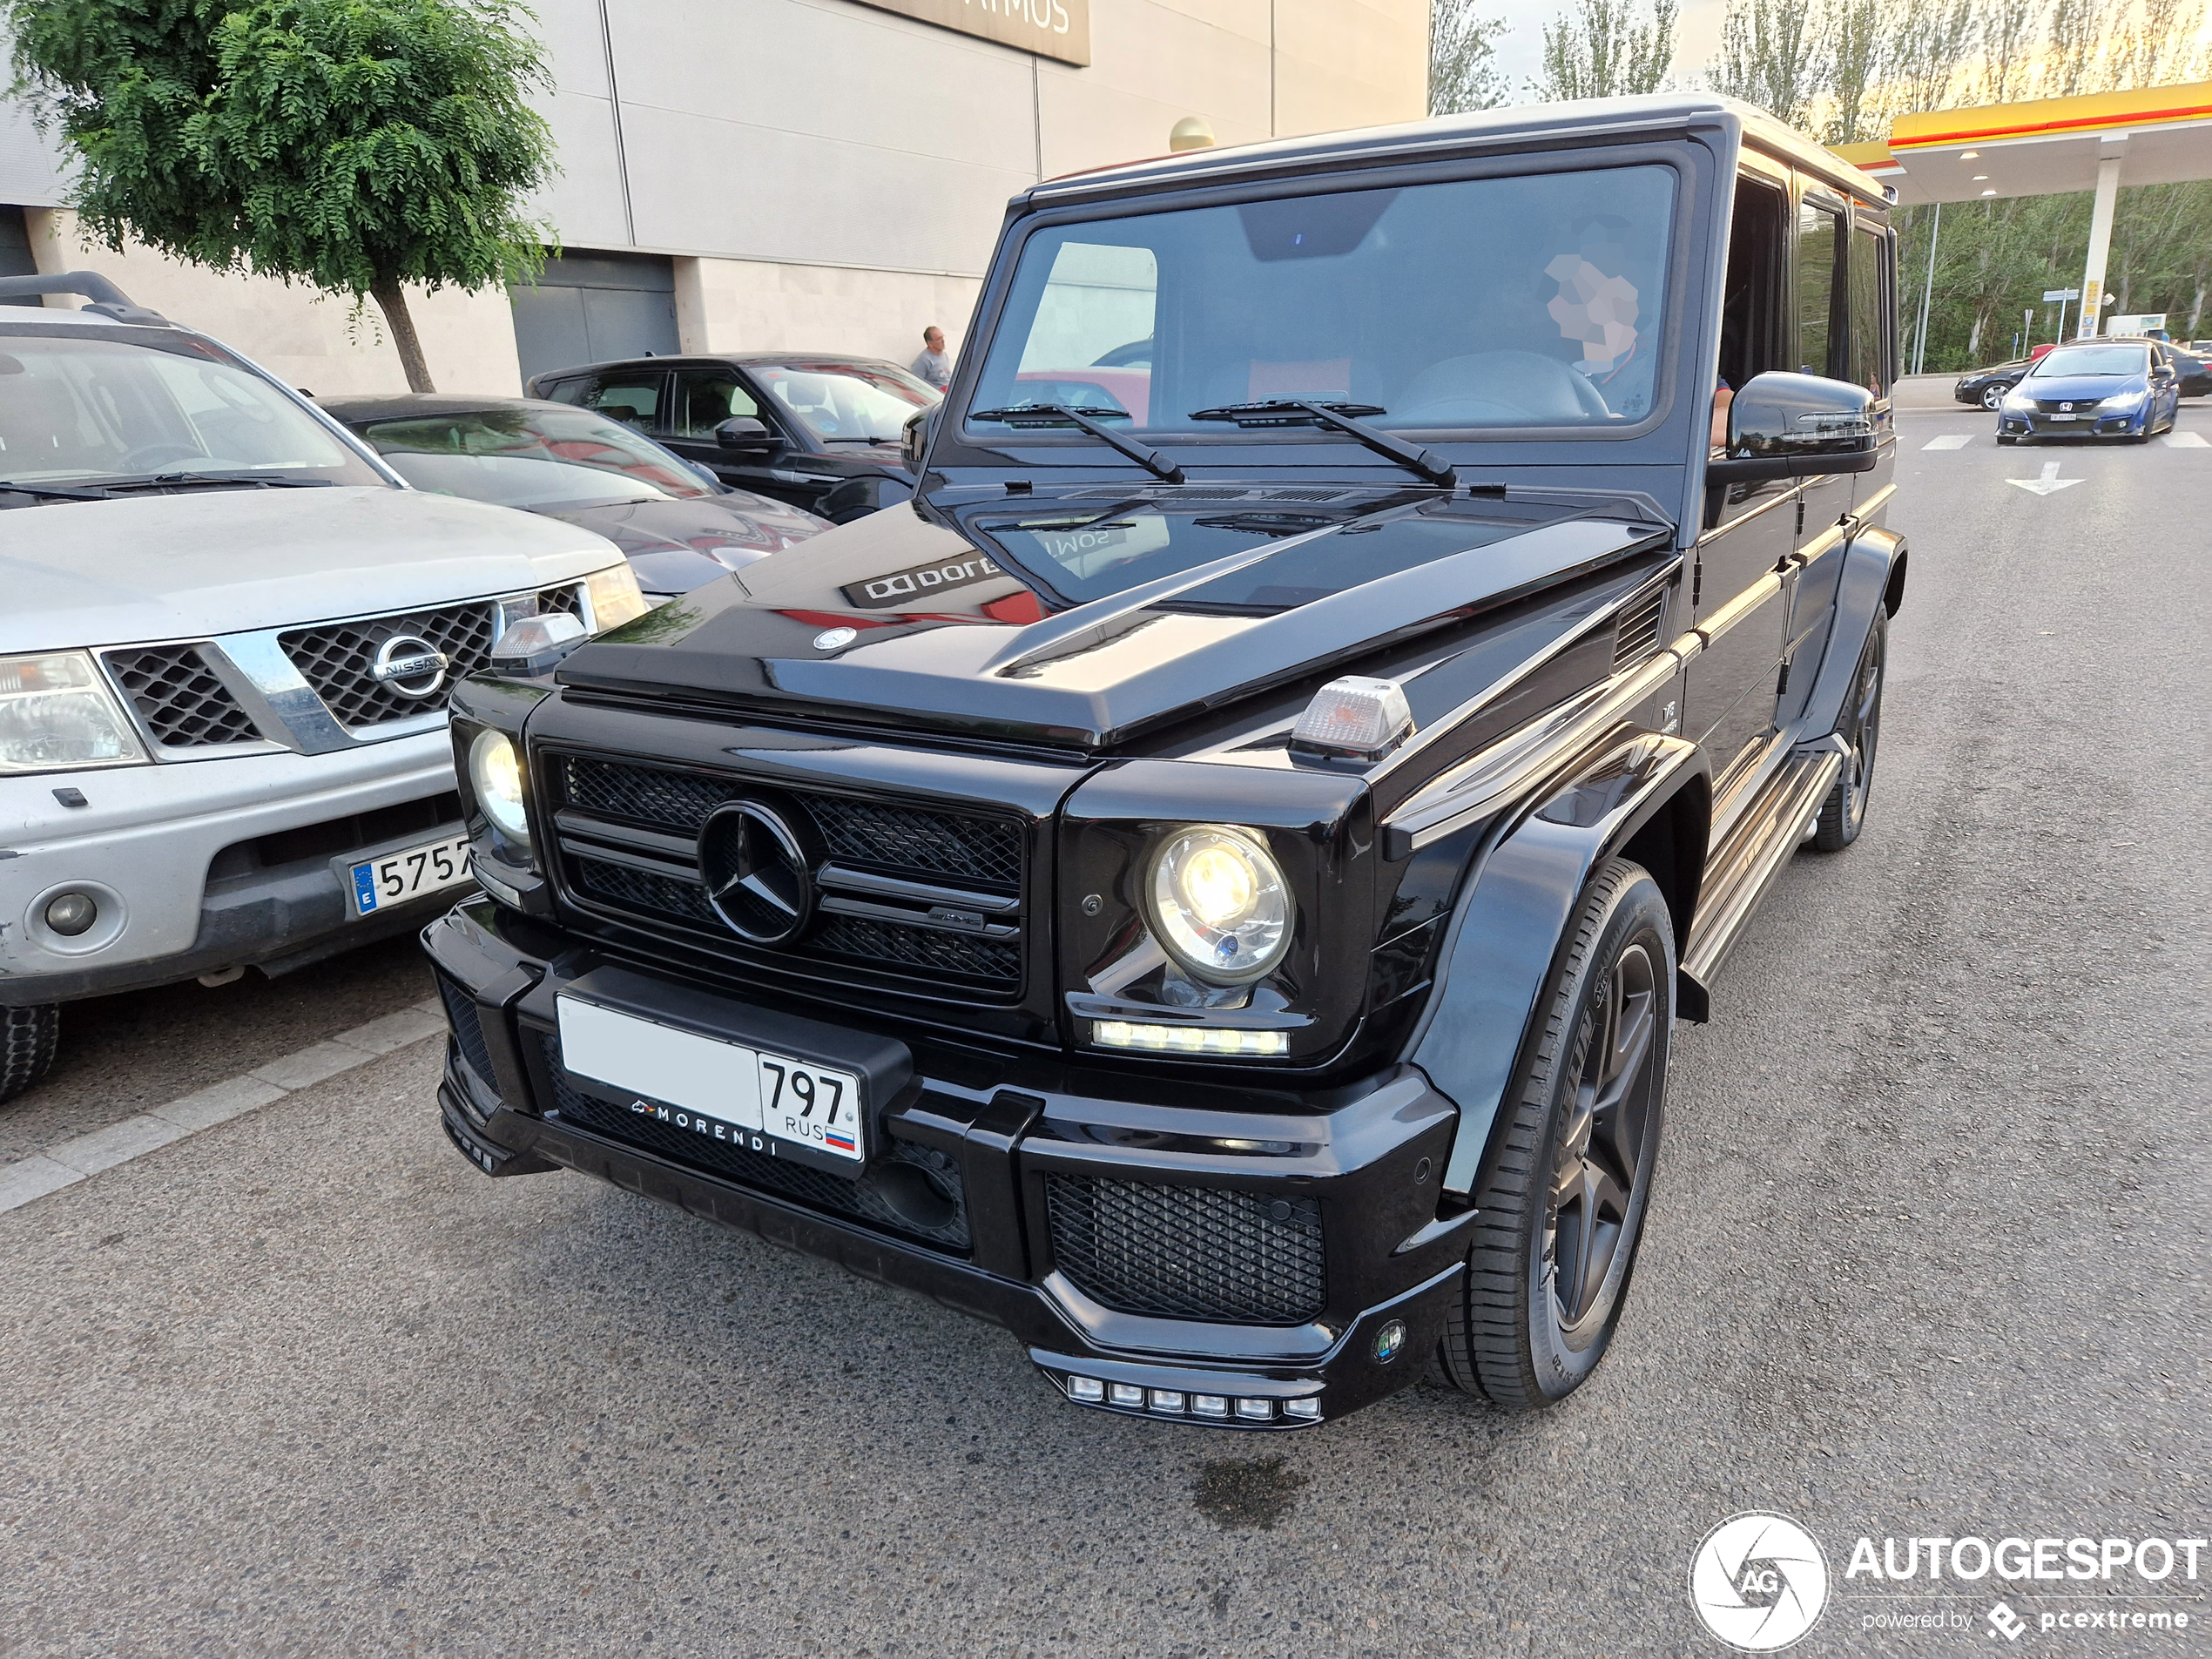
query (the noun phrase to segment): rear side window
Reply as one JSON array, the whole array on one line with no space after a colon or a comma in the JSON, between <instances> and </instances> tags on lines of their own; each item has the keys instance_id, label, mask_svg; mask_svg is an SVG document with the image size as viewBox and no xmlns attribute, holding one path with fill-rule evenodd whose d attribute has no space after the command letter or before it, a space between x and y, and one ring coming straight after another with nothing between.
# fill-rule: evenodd
<instances>
[{"instance_id":1,"label":"rear side window","mask_svg":"<svg viewBox=\"0 0 2212 1659\"><path fill-rule=\"evenodd\" d=\"M1861 226L1853 236L1848 270L1849 292L1851 379L1878 398L1887 395L1891 378L1888 347L1888 239L1882 232Z\"/></svg>"},{"instance_id":2,"label":"rear side window","mask_svg":"<svg viewBox=\"0 0 2212 1659\"><path fill-rule=\"evenodd\" d=\"M1843 350L1844 332L1839 305L1844 296L1838 280L1843 252L1841 216L1834 210L1810 201L1800 204L1797 243L1797 300L1798 367L1801 373L1845 378Z\"/></svg>"},{"instance_id":3,"label":"rear side window","mask_svg":"<svg viewBox=\"0 0 2212 1659\"><path fill-rule=\"evenodd\" d=\"M564 380L548 388L549 397L590 409L642 430L658 433L665 431L664 391L667 376L659 373L617 373Z\"/></svg>"}]
</instances>

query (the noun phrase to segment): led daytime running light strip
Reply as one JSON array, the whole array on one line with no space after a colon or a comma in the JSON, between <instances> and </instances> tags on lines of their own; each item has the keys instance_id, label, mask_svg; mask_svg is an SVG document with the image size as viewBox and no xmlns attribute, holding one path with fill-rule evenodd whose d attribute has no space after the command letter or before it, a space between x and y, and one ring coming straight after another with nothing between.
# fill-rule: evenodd
<instances>
[{"instance_id":1,"label":"led daytime running light strip","mask_svg":"<svg viewBox=\"0 0 2212 1659\"><path fill-rule=\"evenodd\" d=\"M1195 1055L1247 1056L1284 1056L1288 1053L1288 1035L1282 1031L1166 1025L1116 1021L1093 1022L1092 1041L1101 1047Z\"/></svg>"}]
</instances>

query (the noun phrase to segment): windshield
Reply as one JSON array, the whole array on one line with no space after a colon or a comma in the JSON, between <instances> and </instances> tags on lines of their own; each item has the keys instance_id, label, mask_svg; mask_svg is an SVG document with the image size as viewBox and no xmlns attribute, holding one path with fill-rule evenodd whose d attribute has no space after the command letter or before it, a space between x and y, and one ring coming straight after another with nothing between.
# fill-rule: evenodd
<instances>
[{"instance_id":1,"label":"windshield","mask_svg":"<svg viewBox=\"0 0 2212 1659\"><path fill-rule=\"evenodd\" d=\"M258 474L301 482L389 486L386 479L277 388L217 355L214 347L180 334L174 349L100 338L0 334L0 478L10 482L96 482L161 475Z\"/></svg>"},{"instance_id":2,"label":"windshield","mask_svg":"<svg viewBox=\"0 0 2212 1659\"><path fill-rule=\"evenodd\" d=\"M2029 378L2056 378L2065 376L2140 376L2148 373L2148 352L2141 347L2106 346L2065 348L2047 354L2030 372Z\"/></svg>"},{"instance_id":3,"label":"windshield","mask_svg":"<svg viewBox=\"0 0 2212 1659\"><path fill-rule=\"evenodd\" d=\"M1637 422L1654 410L1675 173L1649 165L1331 193L1146 214L1039 229L1028 239L971 407L979 411L1057 402L1115 421L1117 429L1219 430L1196 414L1290 397L1341 404L1379 428L1441 429ZM978 435L1003 435L1007 424L970 418Z\"/></svg>"},{"instance_id":4,"label":"windshield","mask_svg":"<svg viewBox=\"0 0 2212 1659\"><path fill-rule=\"evenodd\" d=\"M750 366L749 373L782 409L824 443L897 443L907 419L939 401L940 393L919 379L888 364L771 364Z\"/></svg>"},{"instance_id":5,"label":"windshield","mask_svg":"<svg viewBox=\"0 0 2212 1659\"><path fill-rule=\"evenodd\" d=\"M963 528L996 546L1011 563L1069 604L1082 604L1241 554L1275 549L1277 556L1225 571L1176 597L1175 607L1264 612L1291 608L1519 533L1540 520L1558 517L1557 506L1440 502L1431 492L1345 491L1324 503L1199 505L1134 498L1084 510L1038 510L1015 516L988 509L966 516Z\"/></svg>"},{"instance_id":6,"label":"windshield","mask_svg":"<svg viewBox=\"0 0 2212 1659\"><path fill-rule=\"evenodd\" d=\"M521 508L702 496L715 494L680 459L629 428L588 412L565 409L509 408L375 421L361 428L368 442L410 482L421 489Z\"/></svg>"}]
</instances>

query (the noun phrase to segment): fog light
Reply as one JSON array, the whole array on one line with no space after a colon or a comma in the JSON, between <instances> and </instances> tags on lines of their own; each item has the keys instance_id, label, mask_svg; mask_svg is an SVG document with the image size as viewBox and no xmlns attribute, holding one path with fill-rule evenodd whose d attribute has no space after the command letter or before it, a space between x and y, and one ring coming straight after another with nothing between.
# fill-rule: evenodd
<instances>
[{"instance_id":1,"label":"fog light","mask_svg":"<svg viewBox=\"0 0 2212 1659\"><path fill-rule=\"evenodd\" d=\"M1091 1040L1099 1046L1140 1050L1213 1056L1282 1056L1288 1053L1288 1034L1279 1031L1163 1025L1116 1021L1094 1022Z\"/></svg>"},{"instance_id":2,"label":"fog light","mask_svg":"<svg viewBox=\"0 0 2212 1659\"><path fill-rule=\"evenodd\" d=\"M1150 1393L1150 1407L1156 1412L1180 1413L1184 1410L1186 1397L1183 1392L1155 1389Z\"/></svg>"},{"instance_id":3,"label":"fog light","mask_svg":"<svg viewBox=\"0 0 2212 1659\"><path fill-rule=\"evenodd\" d=\"M1235 1410L1237 1417L1243 1420L1271 1420L1273 1416L1273 1402L1267 1399L1240 1398L1236 1402Z\"/></svg>"},{"instance_id":4,"label":"fog light","mask_svg":"<svg viewBox=\"0 0 2212 1659\"><path fill-rule=\"evenodd\" d=\"M71 937L81 935L91 928L98 917L98 902L90 895L78 891L58 894L45 906L44 915L44 924L56 934Z\"/></svg>"},{"instance_id":5,"label":"fog light","mask_svg":"<svg viewBox=\"0 0 2212 1659\"><path fill-rule=\"evenodd\" d=\"M1109 1393L1109 1403L1116 1406L1134 1408L1141 1407L1144 1405L1145 1393L1142 1387L1132 1385L1116 1383L1111 1385Z\"/></svg>"},{"instance_id":6,"label":"fog light","mask_svg":"<svg viewBox=\"0 0 2212 1659\"><path fill-rule=\"evenodd\" d=\"M1229 1413L1229 1402L1226 1397L1203 1393L1192 1396L1192 1411L1198 1415L1214 1418L1225 1418Z\"/></svg>"},{"instance_id":7,"label":"fog light","mask_svg":"<svg viewBox=\"0 0 2212 1659\"><path fill-rule=\"evenodd\" d=\"M1318 1420L1321 1415L1321 1404L1318 1398L1308 1397L1286 1400L1284 1406L1285 1414L1291 1418L1307 1420Z\"/></svg>"},{"instance_id":8,"label":"fog light","mask_svg":"<svg viewBox=\"0 0 2212 1659\"><path fill-rule=\"evenodd\" d=\"M1083 1403L1103 1403L1104 1397L1104 1384L1099 1379L1071 1375L1068 1379L1069 1393L1072 1399Z\"/></svg>"},{"instance_id":9,"label":"fog light","mask_svg":"<svg viewBox=\"0 0 2212 1659\"><path fill-rule=\"evenodd\" d=\"M1406 1339L1406 1328L1401 1321L1393 1319L1386 1323L1377 1333L1372 1347L1373 1357L1379 1362L1386 1364L1392 1361L1403 1346Z\"/></svg>"}]
</instances>

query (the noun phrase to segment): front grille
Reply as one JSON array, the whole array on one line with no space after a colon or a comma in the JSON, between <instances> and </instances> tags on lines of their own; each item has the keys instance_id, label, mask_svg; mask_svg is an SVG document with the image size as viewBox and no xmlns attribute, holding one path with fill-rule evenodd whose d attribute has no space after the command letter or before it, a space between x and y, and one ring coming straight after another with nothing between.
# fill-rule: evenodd
<instances>
[{"instance_id":1,"label":"front grille","mask_svg":"<svg viewBox=\"0 0 2212 1659\"><path fill-rule=\"evenodd\" d=\"M709 905L692 860L648 836L624 837L625 827L694 839L714 810L732 799L764 793L795 817L824 865L923 882L1001 901L1022 894L1025 833L1014 820L807 790L766 788L741 779L582 756L563 756L541 769L563 805L590 822L565 821L561 846L570 889L583 901L628 917L676 924L706 934L718 947L745 949ZM810 931L778 952L934 986L941 981L1001 991L1019 988L1023 972L1020 934L994 937L923 924L930 901L912 901L915 922L820 909ZM1019 925L1019 914L993 909L993 923ZM622 853L644 856L656 868L623 860Z\"/></svg>"},{"instance_id":2,"label":"front grille","mask_svg":"<svg viewBox=\"0 0 2212 1659\"><path fill-rule=\"evenodd\" d=\"M1052 1173L1044 1177L1052 1246L1057 1269L1091 1298L1115 1311L1172 1318L1269 1325L1300 1325L1319 1316L1326 1304L1319 1207L1313 1199L1235 1190L1174 1186L1077 1174Z\"/></svg>"},{"instance_id":3,"label":"front grille","mask_svg":"<svg viewBox=\"0 0 2212 1659\"><path fill-rule=\"evenodd\" d=\"M558 1037L549 1032L542 1035L543 1058L554 1099L554 1118L750 1187L964 1254L971 1241L958 1163L944 1152L893 1139L880 1148L870 1163L870 1176L889 1166L915 1170L947 1212L942 1222L932 1226L917 1218L911 1200L906 1215L892 1206L872 1178L851 1179L802 1163L706 1138L588 1096L570 1086L563 1071Z\"/></svg>"},{"instance_id":4,"label":"front grille","mask_svg":"<svg viewBox=\"0 0 2212 1659\"><path fill-rule=\"evenodd\" d=\"M165 746L179 748L212 746L260 740L260 732L223 683L209 670L197 645L183 644L114 651L105 653L107 665L155 740Z\"/></svg>"},{"instance_id":5,"label":"front grille","mask_svg":"<svg viewBox=\"0 0 2212 1659\"><path fill-rule=\"evenodd\" d=\"M280 645L336 718L346 727L358 729L443 710L453 683L487 666L496 626L497 605L488 601L435 610L292 631L280 636ZM445 681L429 697L411 697L371 677L376 652L388 639L403 636L421 640L447 658Z\"/></svg>"},{"instance_id":6,"label":"front grille","mask_svg":"<svg viewBox=\"0 0 2212 1659\"><path fill-rule=\"evenodd\" d=\"M1649 598L1633 611L1623 615L1616 624L1614 655L1614 669L1616 673L1642 661L1658 646L1666 604L1666 595L1662 592Z\"/></svg>"}]
</instances>

